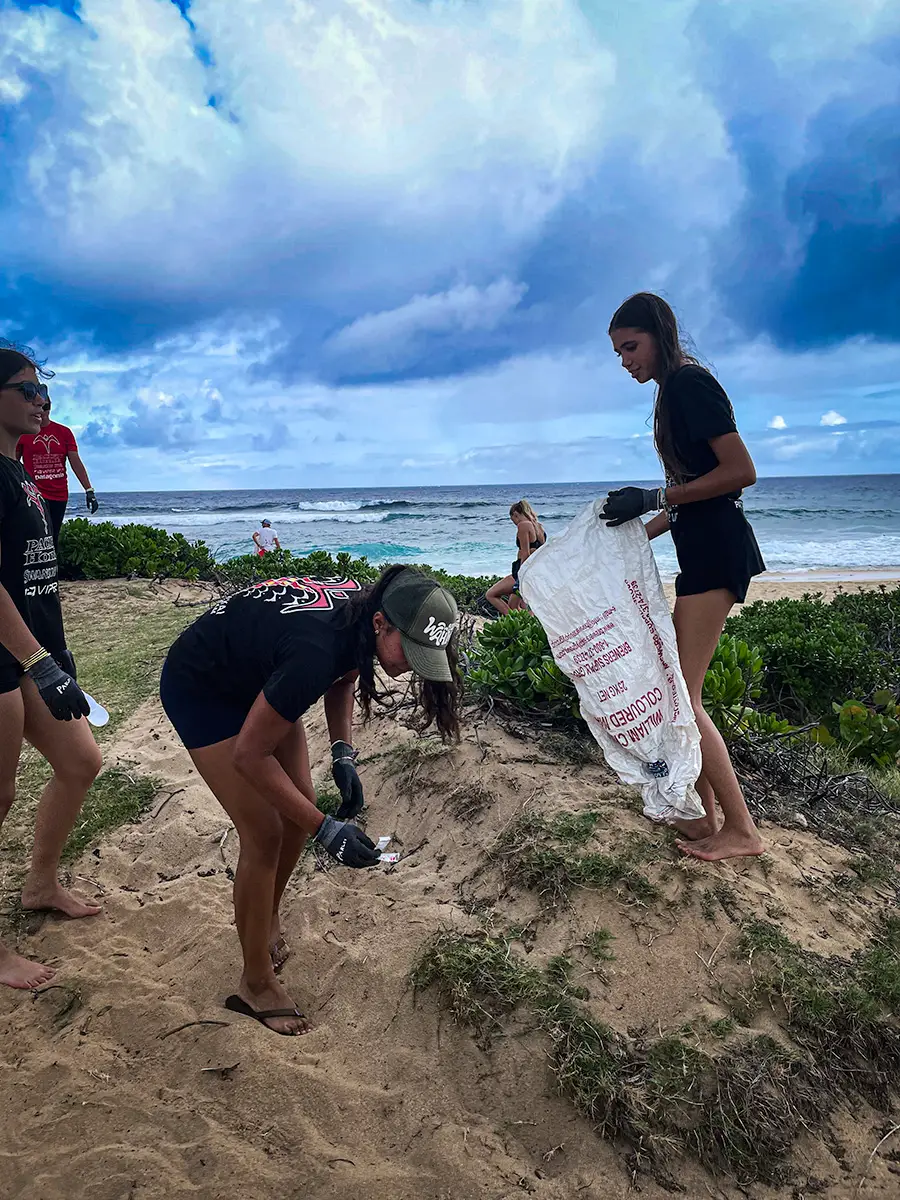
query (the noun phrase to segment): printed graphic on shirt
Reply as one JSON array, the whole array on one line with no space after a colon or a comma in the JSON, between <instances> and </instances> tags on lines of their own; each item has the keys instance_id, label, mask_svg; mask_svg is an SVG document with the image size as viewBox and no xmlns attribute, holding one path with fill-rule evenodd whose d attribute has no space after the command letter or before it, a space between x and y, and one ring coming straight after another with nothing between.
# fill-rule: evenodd
<instances>
[{"instance_id":1,"label":"printed graphic on shirt","mask_svg":"<svg viewBox=\"0 0 900 1200\"><path fill-rule=\"evenodd\" d=\"M334 607L334 601L347 599L350 593L360 591L360 585L354 580L347 578L316 580L309 578L289 578L285 577L263 581L239 592L234 595L249 597L273 604L290 596L290 601L279 609L282 615L304 611L331 611ZM218 615L225 611L228 601L235 597L229 597L212 608L211 612Z\"/></svg>"},{"instance_id":2,"label":"printed graphic on shirt","mask_svg":"<svg viewBox=\"0 0 900 1200\"><path fill-rule=\"evenodd\" d=\"M34 483L29 479L23 479L20 483L25 494L28 505L37 507L43 521L45 533L50 534L50 529L44 504L43 498Z\"/></svg>"},{"instance_id":3,"label":"printed graphic on shirt","mask_svg":"<svg viewBox=\"0 0 900 1200\"><path fill-rule=\"evenodd\" d=\"M48 535L42 538L31 538L27 540L23 554L23 582L26 586L26 595L43 594L28 585L53 583L53 587L45 587L46 591L57 591L57 567L56 553L52 535Z\"/></svg>"}]
</instances>

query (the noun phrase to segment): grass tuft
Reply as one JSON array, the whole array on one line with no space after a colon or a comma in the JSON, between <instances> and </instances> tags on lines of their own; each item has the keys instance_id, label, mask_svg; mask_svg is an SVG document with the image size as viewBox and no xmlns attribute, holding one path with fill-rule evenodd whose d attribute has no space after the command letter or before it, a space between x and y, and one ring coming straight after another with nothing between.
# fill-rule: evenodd
<instances>
[{"instance_id":1,"label":"grass tuft","mask_svg":"<svg viewBox=\"0 0 900 1200\"><path fill-rule=\"evenodd\" d=\"M138 821L147 810L159 788L158 781L149 777L134 776L119 768L110 768L99 775L89 791L77 821L70 834L63 852L63 861L70 862L81 856L87 848L95 844L108 831L126 823Z\"/></svg>"}]
</instances>

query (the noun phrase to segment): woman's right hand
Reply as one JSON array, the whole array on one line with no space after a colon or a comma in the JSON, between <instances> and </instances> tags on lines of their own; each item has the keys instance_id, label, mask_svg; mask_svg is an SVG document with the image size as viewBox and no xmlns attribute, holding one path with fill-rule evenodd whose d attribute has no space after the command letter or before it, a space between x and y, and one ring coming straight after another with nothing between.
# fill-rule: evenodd
<instances>
[{"instance_id":1,"label":"woman's right hand","mask_svg":"<svg viewBox=\"0 0 900 1200\"><path fill-rule=\"evenodd\" d=\"M343 865L356 868L372 867L380 863L380 854L371 840L355 824L335 820L332 816L326 815L315 835L315 840L319 842L330 855Z\"/></svg>"},{"instance_id":2,"label":"woman's right hand","mask_svg":"<svg viewBox=\"0 0 900 1200\"><path fill-rule=\"evenodd\" d=\"M34 682L42 698L56 720L80 719L87 716L90 710L86 698L72 676L63 671L52 657L48 655L29 668L26 672Z\"/></svg>"}]
</instances>

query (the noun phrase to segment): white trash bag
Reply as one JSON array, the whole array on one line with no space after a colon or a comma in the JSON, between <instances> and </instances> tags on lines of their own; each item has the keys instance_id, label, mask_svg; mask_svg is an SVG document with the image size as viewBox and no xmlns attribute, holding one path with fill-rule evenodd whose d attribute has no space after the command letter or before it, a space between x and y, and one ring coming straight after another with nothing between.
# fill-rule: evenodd
<instances>
[{"instance_id":1,"label":"white trash bag","mask_svg":"<svg viewBox=\"0 0 900 1200\"><path fill-rule=\"evenodd\" d=\"M581 510L563 534L555 536L523 562L519 575L521 593L545 629L555 661L577 687L582 715L608 762L624 782L641 786L645 816L657 821L700 818L706 814L694 786L701 769L700 738L678 659L675 631L647 535L639 519L612 529L597 517L604 501L598 500Z\"/></svg>"}]
</instances>

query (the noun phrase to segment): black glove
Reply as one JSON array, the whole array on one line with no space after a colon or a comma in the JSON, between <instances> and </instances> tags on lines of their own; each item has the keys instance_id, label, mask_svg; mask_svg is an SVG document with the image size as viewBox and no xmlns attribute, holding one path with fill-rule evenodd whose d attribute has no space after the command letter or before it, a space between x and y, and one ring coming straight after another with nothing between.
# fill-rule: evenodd
<instances>
[{"instance_id":1,"label":"black glove","mask_svg":"<svg viewBox=\"0 0 900 1200\"><path fill-rule=\"evenodd\" d=\"M315 835L315 840L319 842L330 855L343 865L356 868L376 866L380 861L380 854L371 840L356 826L351 823L339 821L327 814Z\"/></svg>"},{"instance_id":2,"label":"black glove","mask_svg":"<svg viewBox=\"0 0 900 1200\"><path fill-rule=\"evenodd\" d=\"M71 651L67 648L55 656L58 663L62 670L69 674L73 680L77 680L77 671L75 661Z\"/></svg>"},{"instance_id":3,"label":"black glove","mask_svg":"<svg viewBox=\"0 0 900 1200\"><path fill-rule=\"evenodd\" d=\"M331 746L332 760L332 776L341 794L342 802L335 814L337 820L349 820L357 816L364 806L364 797L362 785L357 772L355 764L357 753L347 742L337 741Z\"/></svg>"},{"instance_id":4,"label":"black glove","mask_svg":"<svg viewBox=\"0 0 900 1200\"><path fill-rule=\"evenodd\" d=\"M32 678L51 713L58 720L79 719L89 713L88 702L72 676L61 669L52 657L47 656L28 669L26 673Z\"/></svg>"},{"instance_id":5,"label":"black glove","mask_svg":"<svg viewBox=\"0 0 900 1200\"><path fill-rule=\"evenodd\" d=\"M90 488L85 491L85 496L86 506L91 514L91 515L95 514L98 510L99 505L95 495L94 489Z\"/></svg>"},{"instance_id":6,"label":"black glove","mask_svg":"<svg viewBox=\"0 0 900 1200\"><path fill-rule=\"evenodd\" d=\"M616 527L650 512L656 511L663 507L662 498L663 488L646 489L631 486L609 492L599 517L612 527Z\"/></svg>"}]
</instances>

